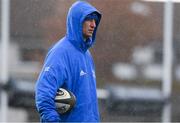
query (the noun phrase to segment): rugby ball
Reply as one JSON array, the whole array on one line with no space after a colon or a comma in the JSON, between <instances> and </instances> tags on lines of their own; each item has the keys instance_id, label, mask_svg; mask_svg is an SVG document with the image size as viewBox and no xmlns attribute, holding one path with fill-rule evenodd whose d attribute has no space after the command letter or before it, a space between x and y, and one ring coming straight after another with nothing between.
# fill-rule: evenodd
<instances>
[{"instance_id":1,"label":"rugby ball","mask_svg":"<svg viewBox=\"0 0 180 123\"><path fill-rule=\"evenodd\" d=\"M64 114L71 111L71 110L74 106L76 102L76 98L74 94L70 91L62 88L59 88L56 95L55 100L55 102L57 110L60 114Z\"/></svg>"}]
</instances>

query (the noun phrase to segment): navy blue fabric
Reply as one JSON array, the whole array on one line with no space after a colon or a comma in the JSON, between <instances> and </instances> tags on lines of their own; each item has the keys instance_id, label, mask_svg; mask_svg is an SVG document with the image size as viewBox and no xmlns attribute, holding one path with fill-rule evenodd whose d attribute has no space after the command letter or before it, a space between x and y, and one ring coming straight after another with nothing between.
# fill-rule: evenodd
<instances>
[{"instance_id":1,"label":"navy blue fabric","mask_svg":"<svg viewBox=\"0 0 180 123\"><path fill-rule=\"evenodd\" d=\"M36 83L35 95L36 105L37 109L40 114L42 122L99 122L99 116L97 96L96 89L96 83L95 68L92 57L88 49L94 44L96 35L96 30L101 18L101 14L92 6L89 3L81 1L76 1L69 10L67 18L67 31L66 36L59 41L51 48L46 57L42 70ZM75 106L69 114L61 115L59 114L56 109L54 100L57 90L61 87L67 89L73 92L76 97L77 101ZM94 12L98 15L97 25L92 37L86 40L86 42L83 40L82 29L83 22L86 16Z\"/></svg>"},{"instance_id":2,"label":"navy blue fabric","mask_svg":"<svg viewBox=\"0 0 180 123\"><path fill-rule=\"evenodd\" d=\"M95 19L93 20L98 21L98 15L96 13L92 13L86 16L84 21L88 20L92 20Z\"/></svg>"}]
</instances>

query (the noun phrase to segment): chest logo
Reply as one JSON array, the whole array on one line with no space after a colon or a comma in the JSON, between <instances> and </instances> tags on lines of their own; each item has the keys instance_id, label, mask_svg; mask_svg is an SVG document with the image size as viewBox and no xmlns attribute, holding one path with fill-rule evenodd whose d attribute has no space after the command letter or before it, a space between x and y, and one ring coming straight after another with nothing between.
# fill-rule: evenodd
<instances>
[{"instance_id":1,"label":"chest logo","mask_svg":"<svg viewBox=\"0 0 180 123\"><path fill-rule=\"evenodd\" d=\"M87 73L82 70L80 72L80 76L83 76L87 74Z\"/></svg>"},{"instance_id":2,"label":"chest logo","mask_svg":"<svg viewBox=\"0 0 180 123\"><path fill-rule=\"evenodd\" d=\"M96 78L96 75L94 70L92 70L93 77Z\"/></svg>"},{"instance_id":3,"label":"chest logo","mask_svg":"<svg viewBox=\"0 0 180 123\"><path fill-rule=\"evenodd\" d=\"M50 70L50 67L45 67L44 71L47 72Z\"/></svg>"}]
</instances>

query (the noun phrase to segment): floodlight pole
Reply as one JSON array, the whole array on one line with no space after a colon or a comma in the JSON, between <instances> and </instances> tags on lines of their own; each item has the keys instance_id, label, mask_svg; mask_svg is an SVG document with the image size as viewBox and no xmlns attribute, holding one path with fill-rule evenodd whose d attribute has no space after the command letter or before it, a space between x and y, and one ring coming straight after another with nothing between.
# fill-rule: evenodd
<instances>
[{"instance_id":1,"label":"floodlight pole","mask_svg":"<svg viewBox=\"0 0 180 123\"><path fill-rule=\"evenodd\" d=\"M164 97L168 99L170 98L172 89L172 73L173 55L173 4L172 0L166 0L165 4L164 5L164 23L163 46L163 68L162 89ZM162 114L162 122L171 122L171 103L168 101L164 106Z\"/></svg>"},{"instance_id":2,"label":"floodlight pole","mask_svg":"<svg viewBox=\"0 0 180 123\"><path fill-rule=\"evenodd\" d=\"M9 48L8 50L9 44L9 35L10 37L9 30L9 17L10 13L9 12L10 4L10 0L1 0L1 13L2 11L1 16L1 39L2 45L1 50L2 54L1 58L2 56L2 63L0 67L1 67L1 71L0 74L1 72L0 79L1 85L5 85L8 81L9 77L8 66L8 54L9 54L8 52ZM8 104L8 97L7 92L4 91L6 90L2 90L1 93L1 122L7 122L7 118Z\"/></svg>"},{"instance_id":3,"label":"floodlight pole","mask_svg":"<svg viewBox=\"0 0 180 123\"><path fill-rule=\"evenodd\" d=\"M172 57L173 51L173 45L172 47L173 41L173 2L171 0L167 0L165 4L164 5L164 28L163 41L164 39L163 48L163 79L162 90L165 97L169 98L171 96L172 80L172 65L173 59L172 61L173 55Z\"/></svg>"},{"instance_id":4,"label":"floodlight pole","mask_svg":"<svg viewBox=\"0 0 180 123\"><path fill-rule=\"evenodd\" d=\"M172 89L172 73L173 55L173 2L180 2L180 1L174 0L144 0L142 1L153 2L165 2L164 5L164 17L163 22L164 20L163 37L163 67L162 84L162 92L164 97L168 99L170 98ZM164 106L162 114L162 122L166 123L171 121L171 103L168 101Z\"/></svg>"}]
</instances>

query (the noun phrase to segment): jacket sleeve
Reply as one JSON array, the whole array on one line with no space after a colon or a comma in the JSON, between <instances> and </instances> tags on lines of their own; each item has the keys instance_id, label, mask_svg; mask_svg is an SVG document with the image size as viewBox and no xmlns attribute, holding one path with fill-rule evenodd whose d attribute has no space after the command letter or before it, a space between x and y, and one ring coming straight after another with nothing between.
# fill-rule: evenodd
<instances>
[{"instance_id":1,"label":"jacket sleeve","mask_svg":"<svg viewBox=\"0 0 180 123\"><path fill-rule=\"evenodd\" d=\"M51 66L45 66L42 71L36 83L35 95L36 105L38 111L40 114L42 123L43 122L57 122L61 121L60 117L56 109L54 100L56 95L56 93L59 87L63 85L64 79L63 70L58 66L55 67Z\"/></svg>"}]
</instances>

